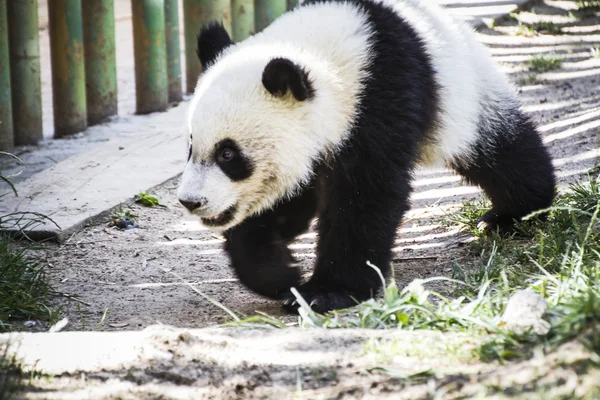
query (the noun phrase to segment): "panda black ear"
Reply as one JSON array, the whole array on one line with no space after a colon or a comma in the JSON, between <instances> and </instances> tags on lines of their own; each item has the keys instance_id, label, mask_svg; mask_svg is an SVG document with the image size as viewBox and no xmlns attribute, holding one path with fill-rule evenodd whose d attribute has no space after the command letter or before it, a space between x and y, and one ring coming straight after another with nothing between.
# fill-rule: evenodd
<instances>
[{"instance_id":1,"label":"panda black ear","mask_svg":"<svg viewBox=\"0 0 600 400\"><path fill-rule=\"evenodd\" d=\"M228 33L222 24L214 21L203 26L197 38L197 54L204 70L208 65L215 61L219 54L233 43Z\"/></svg>"},{"instance_id":2,"label":"panda black ear","mask_svg":"<svg viewBox=\"0 0 600 400\"><path fill-rule=\"evenodd\" d=\"M304 101L314 96L314 89L306 71L301 67L297 65L288 59L282 58L275 58L268 63L263 72L262 78L262 82L265 88L273 95L277 97L283 97L289 90L298 101Z\"/></svg>"}]
</instances>

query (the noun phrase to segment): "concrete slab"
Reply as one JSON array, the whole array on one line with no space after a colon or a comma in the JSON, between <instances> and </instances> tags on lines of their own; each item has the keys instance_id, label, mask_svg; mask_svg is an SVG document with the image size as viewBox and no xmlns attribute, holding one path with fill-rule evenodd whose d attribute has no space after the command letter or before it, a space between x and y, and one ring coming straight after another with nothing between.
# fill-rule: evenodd
<instances>
[{"instance_id":1,"label":"concrete slab","mask_svg":"<svg viewBox=\"0 0 600 400\"><path fill-rule=\"evenodd\" d=\"M54 239L60 241L93 220L139 193L177 176L182 170L185 153L183 125L186 102L164 113L158 113L148 116L134 116L134 88L132 52L128 51L131 46L129 1L119 0L116 4L118 51L120 117L114 122L90 128L84 133L69 140L50 140L33 149L27 149L23 159L29 164L18 185L19 197L5 196L0 203L0 214L15 212L38 212L49 216L58 224L58 228L50 223L28 229L30 237L37 240ZM480 25L488 18L494 18L516 10L529 0L435 0L449 9L450 13L476 26ZM46 137L51 136L51 90L49 71L44 76L44 113ZM41 34L43 56L48 58L47 31ZM2 168L4 174L16 172L23 167L13 164ZM47 16L40 11L42 30ZM0 185L0 189L7 189L6 185Z\"/></svg>"},{"instance_id":2,"label":"concrete slab","mask_svg":"<svg viewBox=\"0 0 600 400\"><path fill-rule=\"evenodd\" d=\"M32 212L44 214L51 218L59 227L50 222L27 228L28 235L34 240L44 240L51 239L60 241L92 220L101 216L122 203L132 199L136 194L160 184L176 176L182 171L187 151L184 132L184 113L188 103L183 103L165 113L158 113L144 117L138 116L106 126L102 129L116 129L119 135L97 145L90 150L70 158L36 174L17 185L19 196L6 195L0 203L0 215L17 212Z\"/></svg>"}]
</instances>

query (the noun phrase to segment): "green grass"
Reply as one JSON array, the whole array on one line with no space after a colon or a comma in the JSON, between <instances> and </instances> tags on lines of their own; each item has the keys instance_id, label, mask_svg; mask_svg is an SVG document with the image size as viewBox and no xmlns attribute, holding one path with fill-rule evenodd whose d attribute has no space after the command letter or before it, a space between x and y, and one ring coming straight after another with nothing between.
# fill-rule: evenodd
<instances>
[{"instance_id":1,"label":"green grass","mask_svg":"<svg viewBox=\"0 0 600 400\"><path fill-rule=\"evenodd\" d=\"M49 296L56 293L46 281L45 263L31 254L37 248L27 241L28 237L24 231L44 222L52 221L43 215L35 213L11 213L0 216L0 230L13 230L17 238L23 239L24 243L17 244L13 241L14 237L0 234L0 332L21 329L23 325L15 325L26 320L54 320L58 312L49 305ZM1 179L9 184L10 192L0 195L0 202L3 196L19 194L10 180L11 177L5 177L0 173Z\"/></svg>"},{"instance_id":2,"label":"green grass","mask_svg":"<svg viewBox=\"0 0 600 400\"><path fill-rule=\"evenodd\" d=\"M518 83L522 86L529 84L536 84L537 82L537 75L534 73L530 73L527 77L523 77L519 79Z\"/></svg>"},{"instance_id":3,"label":"green grass","mask_svg":"<svg viewBox=\"0 0 600 400\"><path fill-rule=\"evenodd\" d=\"M518 36L531 37L537 35L537 31L531 27L519 21L517 28L516 35Z\"/></svg>"},{"instance_id":4,"label":"green grass","mask_svg":"<svg viewBox=\"0 0 600 400\"><path fill-rule=\"evenodd\" d=\"M562 34L562 27L552 22L546 21L536 22L529 25L522 22L518 19L518 15L512 18L518 22L516 34L517 36L532 37L537 35L540 33L545 33L553 35Z\"/></svg>"},{"instance_id":5,"label":"green grass","mask_svg":"<svg viewBox=\"0 0 600 400\"><path fill-rule=\"evenodd\" d=\"M44 262L28 254L31 248L25 247L15 247L7 238L0 238L0 332L19 329L13 324L27 320L33 320L42 319L52 321L56 319L59 310L52 308L49 304L49 295L56 293L47 282Z\"/></svg>"},{"instance_id":6,"label":"green grass","mask_svg":"<svg viewBox=\"0 0 600 400\"><path fill-rule=\"evenodd\" d=\"M582 0L578 1L574 1L579 10L585 9L589 9L600 10L600 0Z\"/></svg>"},{"instance_id":7,"label":"green grass","mask_svg":"<svg viewBox=\"0 0 600 400\"><path fill-rule=\"evenodd\" d=\"M57 294L46 280L45 262L31 253L37 248L26 240L29 239L25 231L39 224L54 221L43 215L35 213L20 212L0 215L0 230L13 230L14 236L0 235L0 332L23 330L22 322L28 320L46 320L52 322L57 318L59 310L52 307L49 303L49 296ZM13 398L14 394L26 385L23 372L15 359L8 356L9 345L4 345L0 353L0 400ZM12 176L4 176L0 171L0 179L8 184L10 191L0 195L0 202L4 196L13 195L18 196L17 189L11 180ZM15 238L22 239L24 243L13 242ZM2 152L0 155L15 157L11 154ZM30 378L38 375L34 372Z\"/></svg>"},{"instance_id":8,"label":"green grass","mask_svg":"<svg viewBox=\"0 0 600 400\"><path fill-rule=\"evenodd\" d=\"M541 55L535 55L531 57L527 64L530 71L541 73L546 72L560 68L561 62L562 62L561 58L555 55L551 54L543 54Z\"/></svg>"},{"instance_id":9,"label":"green grass","mask_svg":"<svg viewBox=\"0 0 600 400\"><path fill-rule=\"evenodd\" d=\"M600 12L600 1L596 0L585 0L583 1L575 1L577 8L576 14L583 18L592 18L596 17L597 13Z\"/></svg>"},{"instance_id":10,"label":"green grass","mask_svg":"<svg viewBox=\"0 0 600 400\"><path fill-rule=\"evenodd\" d=\"M562 27L552 22L544 21L541 22L537 22L532 24L532 29L536 31L536 32L540 32L547 33L553 35L562 34Z\"/></svg>"},{"instance_id":11,"label":"green grass","mask_svg":"<svg viewBox=\"0 0 600 400\"><path fill-rule=\"evenodd\" d=\"M591 58L595 58L600 59L600 46L595 46L590 49L590 56Z\"/></svg>"}]
</instances>

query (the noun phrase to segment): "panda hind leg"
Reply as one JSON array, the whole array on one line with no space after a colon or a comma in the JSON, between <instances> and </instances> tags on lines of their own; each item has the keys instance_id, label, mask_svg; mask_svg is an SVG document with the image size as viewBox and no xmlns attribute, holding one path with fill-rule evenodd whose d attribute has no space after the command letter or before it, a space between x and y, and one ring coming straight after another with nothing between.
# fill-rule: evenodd
<instances>
[{"instance_id":1,"label":"panda hind leg","mask_svg":"<svg viewBox=\"0 0 600 400\"><path fill-rule=\"evenodd\" d=\"M469 182L479 186L492 202L492 208L480 218L478 229L485 231L493 231L497 230L501 233L514 233L514 223L531 213L551 206L556 193L554 169L550 155L533 123L520 111L520 110L512 113L509 118L503 118L504 123L498 123L491 129L480 131L480 141L475 145L474 154L468 161L462 160L452 163L455 170Z\"/></svg>"}]
</instances>

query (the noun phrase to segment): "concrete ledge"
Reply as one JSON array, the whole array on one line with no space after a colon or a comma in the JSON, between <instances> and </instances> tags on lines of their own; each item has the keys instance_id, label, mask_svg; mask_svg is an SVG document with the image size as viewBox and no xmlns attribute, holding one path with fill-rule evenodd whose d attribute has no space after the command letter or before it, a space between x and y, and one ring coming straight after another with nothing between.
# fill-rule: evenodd
<instances>
[{"instance_id":1,"label":"concrete ledge","mask_svg":"<svg viewBox=\"0 0 600 400\"><path fill-rule=\"evenodd\" d=\"M62 240L88 223L102 217L115 207L130 200L137 194L175 177L183 170L186 152L186 141L184 133L184 113L188 103L180 103L180 105L165 112L144 117L138 116L125 121L116 122L97 129L115 129L119 135L80 154L76 155L38 173L17 185L19 196L6 195L0 203L0 214L31 212L46 215L54 221L56 225L49 221L31 227L21 224L6 232L10 234L23 227L32 240Z\"/></svg>"}]
</instances>

